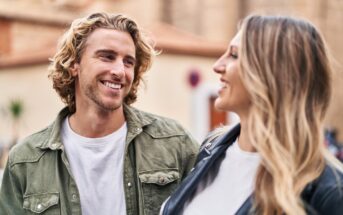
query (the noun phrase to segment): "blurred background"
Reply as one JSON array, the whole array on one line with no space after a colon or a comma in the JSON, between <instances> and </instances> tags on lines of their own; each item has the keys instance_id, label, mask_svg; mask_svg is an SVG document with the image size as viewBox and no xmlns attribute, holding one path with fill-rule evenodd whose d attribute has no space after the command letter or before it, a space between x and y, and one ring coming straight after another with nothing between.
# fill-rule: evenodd
<instances>
[{"instance_id":1,"label":"blurred background","mask_svg":"<svg viewBox=\"0 0 343 215\"><path fill-rule=\"evenodd\" d=\"M58 112L64 105L60 100L47 76L48 59L54 54L58 39L69 26L73 19L84 16L92 12L101 11L125 14L135 20L156 43L156 48L162 52L155 59L152 67L145 77L147 83L140 88L138 100L134 106L146 111L176 119L200 141L210 130L222 123L232 123L238 120L234 115L218 112L212 108L219 86L219 77L212 72L212 65L225 50L230 40L235 34L239 20L252 13L298 16L309 20L320 29L328 43L334 59L334 94L326 121L327 146L339 157L342 151L339 143L343 141L343 40L343 0L0 0L0 149L2 160L0 166L4 164L8 148L26 136L45 127L54 120Z\"/></svg>"}]
</instances>

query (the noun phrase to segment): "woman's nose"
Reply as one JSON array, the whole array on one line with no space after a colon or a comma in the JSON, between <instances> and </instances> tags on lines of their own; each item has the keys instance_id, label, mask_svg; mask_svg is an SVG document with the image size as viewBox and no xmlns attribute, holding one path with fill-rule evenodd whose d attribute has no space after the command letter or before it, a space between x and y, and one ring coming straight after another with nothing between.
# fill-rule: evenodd
<instances>
[{"instance_id":1,"label":"woman's nose","mask_svg":"<svg viewBox=\"0 0 343 215\"><path fill-rule=\"evenodd\" d=\"M213 71L220 74L225 72L226 66L226 62L224 57L223 56L221 57L214 63L213 67Z\"/></svg>"}]
</instances>

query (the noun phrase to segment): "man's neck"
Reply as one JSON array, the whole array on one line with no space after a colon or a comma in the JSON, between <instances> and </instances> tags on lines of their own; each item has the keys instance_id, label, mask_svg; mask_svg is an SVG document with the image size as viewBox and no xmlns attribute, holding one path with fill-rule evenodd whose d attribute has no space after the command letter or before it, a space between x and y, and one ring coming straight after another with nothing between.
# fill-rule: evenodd
<instances>
[{"instance_id":1,"label":"man's neck","mask_svg":"<svg viewBox=\"0 0 343 215\"><path fill-rule=\"evenodd\" d=\"M120 128L124 124L125 120L124 112L123 109L123 105L117 109L112 111L98 110L85 110L79 109L73 114L69 117L69 123L72 130L82 136L93 138L102 137L112 133Z\"/></svg>"}]
</instances>

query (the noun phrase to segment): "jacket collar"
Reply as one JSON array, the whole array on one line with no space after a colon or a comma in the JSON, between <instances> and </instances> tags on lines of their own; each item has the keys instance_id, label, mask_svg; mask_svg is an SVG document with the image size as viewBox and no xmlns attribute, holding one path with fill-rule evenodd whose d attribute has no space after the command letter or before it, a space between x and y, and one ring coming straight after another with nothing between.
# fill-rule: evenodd
<instances>
[{"instance_id":1,"label":"jacket collar","mask_svg":"<svg viewBox=\"0 0 343 215\"><path fill-rule=\"evenodd\" d=\"M59 113L57 117L53 123L47 128L48 132L48 136L44 142L39 147L39 148L44 149L48 149L54 150L61 149L62 145L61 136L60 136L62 124L64 119L69 115L70 115L70 111L69 111L68 107L64 107Z\"/></svg>"},{"instance_id":2,"label":"jacket collar","mask_svg":"<svg viewBox=\"0 0 343 215\"><path fill-rule=\"evenodd\" d=\"M152 123L155 121L155 117L154 119L151 115L149 115L142 111L138 110L135 108L124 104L123 107L124 111L125 119L128 125L129 130L132 129L139 128L143 128L143 127Z\"/></svg>"},{"instance_id":3,"label":"jacket collar","mask_svg":"<svg viewBox=\"0 0 343 215\"><path fill-rule=\"evenodd\" d=\"M128 127L128 136L127 141L129 142L137 135L142 131L144 126L148 125L154 122L155 120L153 117L123 103L123 108L126 122ZM62 149L63 145L61 139L61 129L63 121L67 117L71 114L68 107L64 107L59 113L57 117L53 123L48 127L48 136L44 142L38 147L42 149L48 149L55 150Z\"/></svg>"},{"instance_id":4,"label":"jacket collar","mask_svg":"<svg viewBox=\"0 0 343 215\"><path fill-rule=\"evenodd\" d=\"M219 148L217 147L225 144L228 148L240 134L240 124L237 124L231 128L229 132L223 133L218 133L210 134L211 137L207 138L206 139L203 144L202 149L199 154L197 158L197 162L198 162L206 157L211 156L209 155L213 154L215 148Z\"/></svg>"},{"instance_id":5,"label":"jacket collar","mask_svg":"<svg viewBox=\"0 0 343 215\"><path fill-rule=\"evenodd\" d=\"M130 143L135 137L143 131L143 127L153 123L156 119L155 119L150 115L145 113L125 104L123 105L124 109L124 113L127 124L128 130L127 138L126 139L126 143Z\"/></svg>"}]
</instances>

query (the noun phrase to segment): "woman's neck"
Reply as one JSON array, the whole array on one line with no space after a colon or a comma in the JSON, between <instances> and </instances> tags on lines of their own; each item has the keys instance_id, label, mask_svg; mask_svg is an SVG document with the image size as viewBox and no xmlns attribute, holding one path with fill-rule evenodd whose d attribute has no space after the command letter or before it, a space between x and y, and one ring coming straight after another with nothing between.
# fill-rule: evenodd
<instances>
[{"instance_id":1,"label":"woman's neck","mask_svg":"<svg viewBox=\"0 0 343 215\"><path fill-rule=\"evenodd\" d=\"M246 120L242 119L241 120L241 129L240 134L238 138L238 144L241 150L251 152L256 152L256 148L252 145L250 140L249 139L249 134L247 128Z\"/></svg>"}]
</instances>

